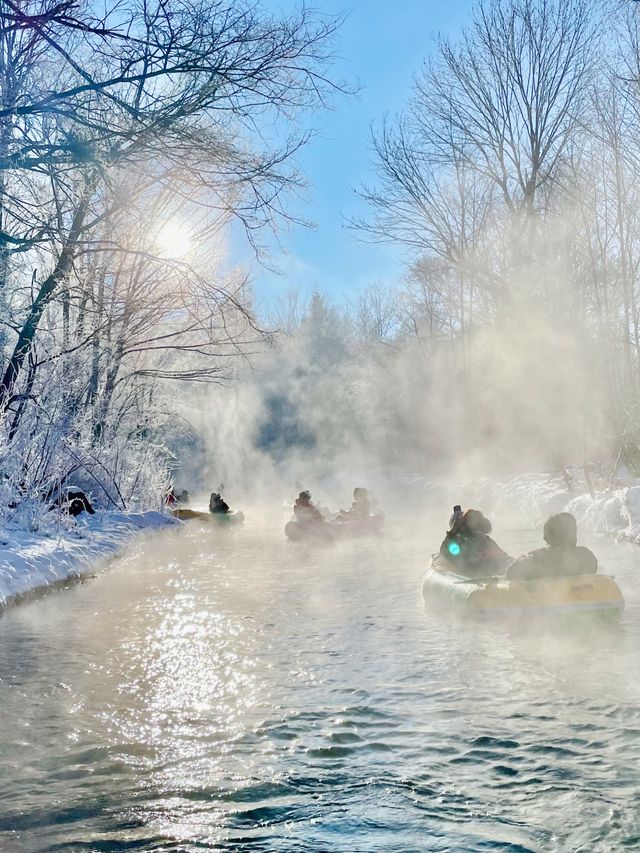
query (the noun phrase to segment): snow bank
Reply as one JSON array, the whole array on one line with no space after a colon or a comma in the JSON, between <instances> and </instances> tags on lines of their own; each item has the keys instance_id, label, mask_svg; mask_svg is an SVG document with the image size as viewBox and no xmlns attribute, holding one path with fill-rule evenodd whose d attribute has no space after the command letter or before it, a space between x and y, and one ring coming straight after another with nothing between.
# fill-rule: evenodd
<instances>
[{"instance_id":1,"label":"snow bank","mask_svg":"<svg viewBox=\"0 0 640 853\"><path fill-rule=\"evenodd\" d=\"M549 515L564 511L572 513L583 530L589 529L597 534L640 544L640 481L632 480L628 486L589 493L583 479L578 475L571 476L568 483L563 478L540 474L519 475L502 482L485 482L482 489L468 489L468 484L462 487L466 505L486 507L494 514L508 514L520 516L535 525L542 523ZM467 499L470 492L475 500Z\"/></svg>"},{"instance_id":2,"label":"snow bank","mask_svg":"<svg viewBox=\"0 0 640 853\"><path fill-rule=\"evenodd\" d=\"M475 478L457 485L438 483L416 475L404 475L397 477L404 487L405 495L410 492L413 500L418 500L425 510L436 511L445 517L455 502L467 507L477 507L493 517L506 516L518 518L534 526L540 525L549 515L564 511L573 513L583 531L590 530L597 534L640 544L640 480L628 477L628 485L589 494L582 472L571 470L565 477L541 473L521 474L499 481L488 478Z\"/></svg>"},{"instance_id":3,"label":"snow bank","mask_svg":"<svg viewBox=\"0 0 640 853\"><path fill-rule=\"evenodd\" d=\"M472 480L459 486L466 506L477 506L497 515L508 515L520 517L534 524L538 523L550 515L563 511L568 503L577 494L581 494L587 489L584 483L574 479L570 488L563 478L542 473L532 473L514 476L499 482L488 478Z\"/></svg>"},{"instance_id":4,"label":"snow bank","mask_svg":"<svg viewBox=\"0 0 640 853\"><path fill-rule=\"evenodd\" d=\"M603 493L596 493L593 498L587 494L576 497L567 503L565 509L575 515L579 522L589 526L598 534L611 536L619 540L624 540L640 544L640 483L628 487Z\"/></svg>"},{"instance_id":5,"label":"snow bank","mask_svg":"<svg viewBox=\"0 0 640 853\"><path fill-rule=\"evenodd\" d=\"M89 573L100 563L121 553L133 539L143 531L180 523L172 517L159 512L131 513L97 512L92 516L83 514L74 521L70 519L58 527L51 521L44 529L29 533L17 526L8 525L0 529L0 608L17 597L41 588Z\"/></svg>"}]
</instances>

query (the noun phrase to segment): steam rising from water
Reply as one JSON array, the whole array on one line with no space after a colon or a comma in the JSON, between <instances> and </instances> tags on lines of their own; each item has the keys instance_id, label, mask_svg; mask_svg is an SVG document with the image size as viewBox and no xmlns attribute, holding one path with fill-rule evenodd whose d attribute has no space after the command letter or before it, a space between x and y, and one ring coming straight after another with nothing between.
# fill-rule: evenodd
<instances>
[{"instance_id":1,"label":"steam rising from water","mask_svg":"<svg viewBox=\"0 0 640 853\"><path fill-rule=\"evenodd\" d=\"M458 339L427 342L404 331L400 325L387 340L362 340L355 335L353 319L316 294L299 326L244 364L232 386L197 391L184 402L183 412L197 436L189 450L179 449L178 486L207 493L224 482L234 503L258 499L272 508L292 495L296 481L313 490L321 483L325 498L346 502L356 484L387 490L400 473L453 484L477 475L499 476L528 470L556 470L591 462L607 471L607 395L598 346L572 324L569 305L552 320L536 306L535 291L527 295L531 280L524 276L518 283L519 305L511 305L497 324L477 324L462 347ZM421 511L407 494L403 514L414 515ZM556 273L555 287L568 287ZM388 497L394 504L400 498L396 491Z\"/></svg>"},{"instance_id":2,"label":"steam rising from water","mask_svg":"<svg viewBox=\"0 0 640 853\"><path fill-rule=\"evenodd\" d=\"M441 40L417 77L403 117L384 123L374 139L374 188L361 192L371 205L372 219L357 223L359 233L407 247L409 267L398 271L398 283L370 286L337 308L317 293L301 311L299 297L286 297L273 313L284 337L241 372L234 397L213 394L204 417L204 466L251 493L281 491L296 479L308 485L337 477L352 486L371 470L414 472L452 482L482 475L588 466L604 486L619 461L640 472L640 438L637 433L638 381L637 240L638 18L636 4L588 4L582 0L541 2L479 2L459 40Z\"/></svg>"}]
</instances>

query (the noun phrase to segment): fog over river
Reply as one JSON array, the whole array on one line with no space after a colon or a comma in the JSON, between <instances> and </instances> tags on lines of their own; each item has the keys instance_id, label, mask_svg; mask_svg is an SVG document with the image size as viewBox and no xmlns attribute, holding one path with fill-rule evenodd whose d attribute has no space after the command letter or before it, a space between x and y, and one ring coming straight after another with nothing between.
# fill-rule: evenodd
<instances>
[{"instance_id":1,"label":"fog over river","mask_svg":"<svg viewBox=\"0 0 640 853\"><path fill-rule=\"evenodd\" d=\"M141 542L129 555L87 582L13 608L0 619L0 850L23 853L118 851L333 851L356 853L373 851L607 853L640 847L640 692L638 658L640 638L640 550L629 545L590 543L623 590L628 604L620 626L582 630L483 622L424 608L420 577L442 531L423 529L410 540L390 530L379 539L316 548L285 541L280 524L210 530L197 523ZM538 532L506 528L496 521L495 536L513 554L538 545Z\"/></svg>"}]
</instances>

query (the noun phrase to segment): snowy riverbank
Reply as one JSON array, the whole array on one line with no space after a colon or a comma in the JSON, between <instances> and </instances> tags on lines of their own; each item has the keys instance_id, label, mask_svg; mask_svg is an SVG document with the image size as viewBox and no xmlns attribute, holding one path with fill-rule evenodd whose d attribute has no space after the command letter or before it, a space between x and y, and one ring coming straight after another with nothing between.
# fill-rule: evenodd
<instances>
[{"instance_id":1,"label":"snowy riverbank","mask_svg":"<svg viewBox=\"0 0 640 853\"><path fill-rule=\"evenodd\" d=\"M581 471L571 470L566 478L546 473L533 473L516 475L498 481L490 478L476 478L454 485L427 479L415 474L392 476L393 489L399 506L409 499L413 505L420 505L428 512L440 516L456 503L481 509L495 520L501 517L518 518L533 526L540 526L549 515L564 511L573 513L583 531L640 544L640 480L628 478L625 486L595 492L591 496ZM384 493L384 483L376 471L368 477L380 491Z\"/></svg>"},{"instance_id":2,"label":"snowy riverbank","mask_svg":"<svg viewBox=\"0 0 640 853\"><path fill-rule=\"evenodd\" d=\"M570 484L560 477L539 473L514 476L500 481L478 477L456 486L428 480L417 475L393 477L395 486L406 500L408 493L414 502L439 513L454 502L480 508L492 517L516 516L533 525L540 525L548 515L562 511L573 512L583 531L640 544L640 482L631 481L629 486L595 493L591 496L577 474L572 474ZM18 525L7 525L0 529L0 608L16 598L63 581L88 574L126 549L134 538L143 532L179 523L169 515L154 511L142 513L97 512L94 516L83 514L76 521L68 520L57 525L52 518L44 528L29 533ZM367 481L375 481L376 476L370 471ZM384 492L382 480L377 485Z\"/></svg>"},{"instance_id":3,"label":"snowy riverbank","mask_svg":"<svg viewBox=\"0 0 640 853\"><path fill-rule=\"evenodd\" d=\"M52 522L44 529L31 533L10 524L0 529L0 608L14 599L42 588L90 573L105 562L123 552L133 539L142 532L179 523L168 515L151 511L142 513L98 512L92 516L83 513L78 519L57 526Z\"/></svg>"},{"instance_id":4,"label":"snowy riverbank","mask_svg":"<svg viewBox=\"0 0 640 853\"><path fill-rule=\"evenodd\" d=\"M482 507L494 515L517 515L538 526L551 514L564 511L573 513L583 531L590 530L596 534L640 544L640 482L631 479L627 485L590 494L583 479L572 472L570 486L563 478L546 474L518 475L500 482L485 480L472 481L463 485L461 489L465 504Z\"/></svg>"}]
</instances>

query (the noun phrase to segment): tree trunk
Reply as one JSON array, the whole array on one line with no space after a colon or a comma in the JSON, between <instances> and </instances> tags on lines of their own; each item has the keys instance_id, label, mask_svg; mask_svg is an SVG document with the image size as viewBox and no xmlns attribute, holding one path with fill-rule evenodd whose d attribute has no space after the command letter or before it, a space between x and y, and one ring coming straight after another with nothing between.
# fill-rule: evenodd
<instances>
[{"instance_id":1,"label":"tree trunk","mask_svg":"<svg viewBox=\"0 0 640 853\"><path fill-rule=\"evenodd\" d=\"M89 183L85 188L83 195L74 215L71 226L54 269L42 284L31 306L26 320L18 336L17 342L0 381L0 412L5 413L24 364L25 359L33 344L42 314L54 295L58 285L70 272L74 259L79 236L88 210L93 184Z\"/></svg>"}]
</instances>

